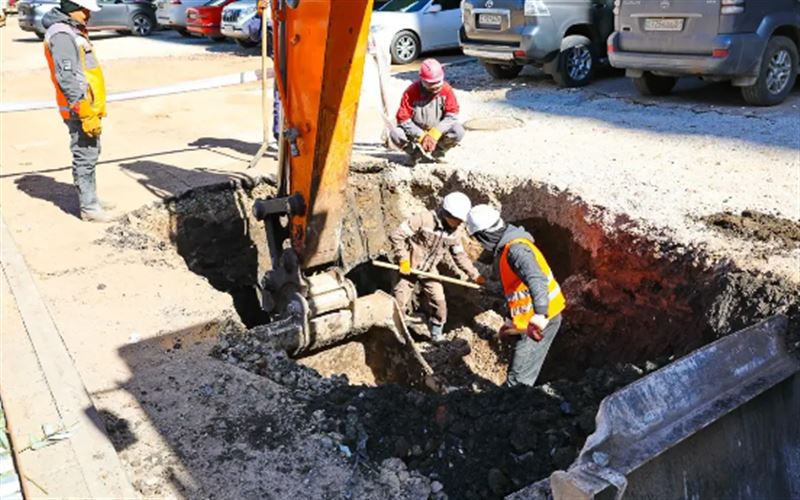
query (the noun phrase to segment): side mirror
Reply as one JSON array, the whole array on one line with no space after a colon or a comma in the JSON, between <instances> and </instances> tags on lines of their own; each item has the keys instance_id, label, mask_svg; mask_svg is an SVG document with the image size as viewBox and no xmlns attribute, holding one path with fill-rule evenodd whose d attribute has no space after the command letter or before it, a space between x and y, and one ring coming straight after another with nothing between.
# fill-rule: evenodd
<instances>
[{"instance_id":1,"label":"side mirror","mask_svg":"<svg viewBox=\"0 0 800 500\"><path fill-rule=\"evenodd\" d=\"M442 11L442 7L441 4L433 4L427 9L426 14L434 14Z\"/></svg>"}]
</instances>

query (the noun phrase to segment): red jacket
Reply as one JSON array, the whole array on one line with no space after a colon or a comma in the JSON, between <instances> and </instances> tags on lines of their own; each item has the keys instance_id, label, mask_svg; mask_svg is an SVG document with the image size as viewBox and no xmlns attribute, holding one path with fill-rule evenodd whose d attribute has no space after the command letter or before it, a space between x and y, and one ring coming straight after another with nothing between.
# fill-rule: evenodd
<instances>
[{"instance_id":1,"label":"red jacket","mask_svg":"<svg viewBox=\"0 0 800 500\"><path fill-rule=\"evenodd\" d=\"M457 116L459 112L459 106L453 89L449 83L445 82L442 89L438 94L434 95L426 91L418 80L409 86L403 94L396 118L398 125L415 136L423 133L433 127L438 128L442 133L446 133L457 120Z\"/></svg>"}]
</instances>

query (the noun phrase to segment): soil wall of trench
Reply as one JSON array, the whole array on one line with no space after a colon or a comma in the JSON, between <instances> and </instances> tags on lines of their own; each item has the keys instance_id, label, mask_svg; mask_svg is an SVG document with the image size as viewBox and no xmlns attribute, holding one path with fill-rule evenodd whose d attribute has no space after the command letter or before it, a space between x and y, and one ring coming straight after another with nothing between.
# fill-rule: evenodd
<instances>
[{"instance_id":1,"label":"soil wall of trench","mask_svg":"<svg viewBox=\"0 0 800 500\"><path fill-rule=\"evenodd\" d=\"M788 314L795 344L800 338L800 289L776 276L741 271L731 263L674 242L667 232L587 204L574 195L531 180L469 175L442 168L409 173L389 168L379 171L353 169L342 231L342 264L362 293L391 288L395 275L364 263L388 254L388 234L413 212L437 206L442 194L460 189L476 203L491 203L501 208L505 219L529 229L552 266L568 300L564 324L552 348L537 388L502 389L509 348L489 338L505 307L490 260L475 242L464 242L483 273L490 277L489 294L448 286L450 344L443 347L423 347L428 362L451 383L448 394L432 394L379 380L369 362L369 339L351 343L296 361L268 350L242 327L227 328L211 355L287 387L298 404L280 414L282 425L293 428L292 436L281 435L287 446L314 438L352 451L365 474L386 488L379 495L400 496L410 471L416 482L412 498L498 498L569 466L594 428L594 416L603 397L675 358L711 341L774 314ZM174 246L190 270L207 277L213 287L231 293L236 310L247 327L263 322L251 289L270 262L265 253L263 226L249 214L253 199L274 193L271 183L261 181L200 188L158 207L149 207L108 232L111 245ZM446 261L439 270L458 276L453 263ZM427 479L420 487L420 473Z\"/></svg>"}]
</instances>

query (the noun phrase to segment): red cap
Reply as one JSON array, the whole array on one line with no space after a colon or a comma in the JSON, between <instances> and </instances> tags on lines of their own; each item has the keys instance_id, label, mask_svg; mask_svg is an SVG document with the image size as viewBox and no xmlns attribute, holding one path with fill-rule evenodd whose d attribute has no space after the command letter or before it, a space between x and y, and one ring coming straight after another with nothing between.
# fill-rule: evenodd
<instances>
[{"instance_id":1,"label":"red cap","mask_svg":"<svg viewBox=\"0 0 800 500\"><path fill-rule=\"evenodd\" d=\"M444 80L444 71L440 63L435 59L430 58L423 61L419 71L419 75L421 80L428 83L437 83Z\"/></svg>"}]
</instances>

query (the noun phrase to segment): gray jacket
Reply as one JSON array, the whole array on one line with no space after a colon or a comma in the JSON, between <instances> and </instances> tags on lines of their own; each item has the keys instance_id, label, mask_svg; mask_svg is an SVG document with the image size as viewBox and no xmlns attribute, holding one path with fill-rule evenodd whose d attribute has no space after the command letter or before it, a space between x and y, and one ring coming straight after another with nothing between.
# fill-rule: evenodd
<instances>
[{"instance_id":1,"label":"gray jacket","mask_svg":"<svg viewBox=\"0 0 800 500\"><path fill-rule=\"evenodd\" d=\"M508 261L512 270L525 284L529 289L533 298L534 312L538 314L547 315L549 302L548 295L548 277L539 266L533 253L528 245L517 243L510 247L508 254ZM533 236L522 228L508 224L498 244L494 250L495 264L498 268L497 276L499 276L499 263L500 257L506 245L511 241L518 238L525 238L533 242Z\"/></svg>"},{"instance_id":2,"label":"gray jacket","mask_svg":"<svg viewBox=\"0 0 800 500\"><path fill-rule=\"evenodd\" d=\"M74 37L61 28L65 25L76 34L80 35L82 26L58 8L54 8L44 15L42 22L44 27L47 31L45 35L45 40L49 47L53 61L56 80L67 100L70 108L85 96L88 85L83 71L78 49ZM88 48L87 55L87 64L97 63L87 39Z\"/></svg>"}]
</instances>

